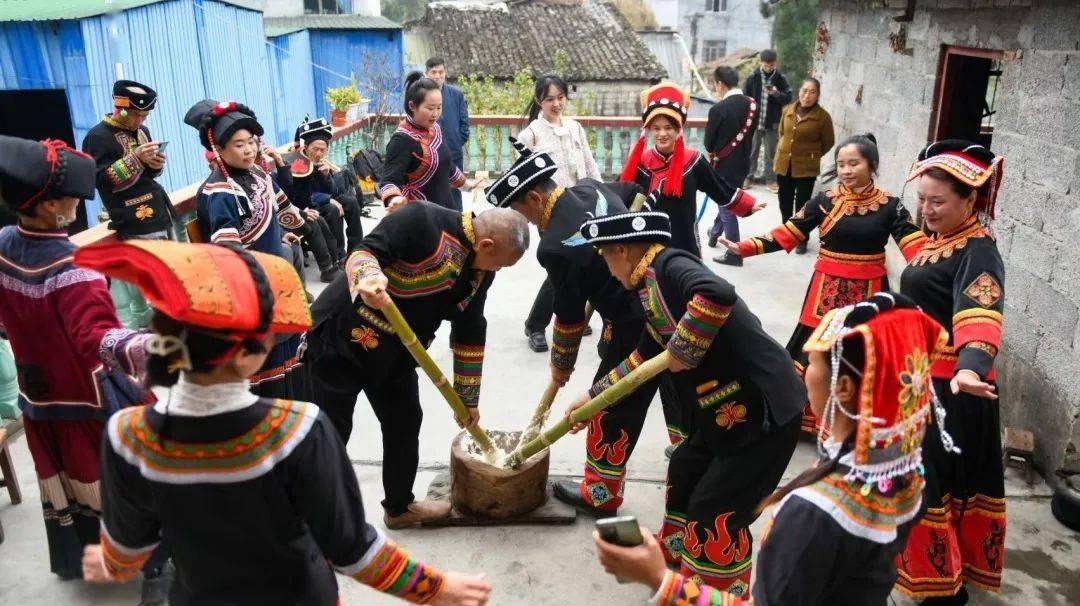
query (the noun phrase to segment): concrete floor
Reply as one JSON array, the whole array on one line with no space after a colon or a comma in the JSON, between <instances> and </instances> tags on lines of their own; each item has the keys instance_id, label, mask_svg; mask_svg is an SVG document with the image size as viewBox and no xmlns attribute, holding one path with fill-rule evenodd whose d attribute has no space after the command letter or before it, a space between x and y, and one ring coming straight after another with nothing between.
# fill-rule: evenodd
<instances>
[{"instance_id":1,"label":"concrete floor","mask_svg":"<svg viewBox=\"0 0 1080 606\"><path fill-rule=\"evenodd\" d=\"M427 529L388 533L418 557L441 567L467 572L483 572L495 587L491 605L583 605L599 603L644 603L649 592L641 586L621 585L605 574L596 562L591 538L592 520L580 516L574 525ZM1006 586L998 597L975 592L971 604L1001 605L1006 604L1080 605L1080 535L1059 524L1049 513L1049 490L1041 481L1033 489L1009 476ZM543 274L532 253L518 265L500 272L487 301L489 332L481 405L483 427L499 429L519 429L526 421L548 379L548 357L528 350L521 326ZM32 463L22 440L11 448L26 501L13 507L0 492L0 515L8 538L0 547L0 605L90 604L115 605L138 603L138 584L96 588L77 581L61 582L48 572L47 551ZM743 269L708 264L732 283L778 341L785 343L793 327L814 259L815 240L807 256L777 254L750 259ZM662 517L662 483L666 467L662 451L667 439L658 406L653 407L631 462L625 503L620 513L632 515L654 530ZM381 436L373 414L363 400L356 408L354 435L348 447L373 525L381 526ZM458 431L437 391L422 379L421 388L427 414L421 435L421 468L414 490L422 496L434 474L447 468L450 441ZM583 461L583 436L568 436L552 447L551 473L580 475ZM585 388L597 361L594 336L586 338L579 360L580 370L556 401L556 412ZM752 193L772 203L768 209L742 222L745 235L763 233L779 220L774 196L760 187ZM349 580L341 578L342 604L400 604ZM452 364L445 329L429 351L447 372ZM813 461L813 446L801 444L787 472L789 478ZM309 288L317 293L322 287L309 267ZM897 595L895 604L912 603ZM710 224L715 212L705 215Z\"/></svg>"}]
</instances>

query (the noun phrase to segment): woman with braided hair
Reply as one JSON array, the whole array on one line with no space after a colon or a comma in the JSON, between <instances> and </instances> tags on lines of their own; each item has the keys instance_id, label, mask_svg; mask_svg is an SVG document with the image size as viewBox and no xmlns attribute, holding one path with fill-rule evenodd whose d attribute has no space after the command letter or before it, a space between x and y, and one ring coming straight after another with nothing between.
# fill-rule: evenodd
<instances>
[{"instance_id":1,"label":"woman with braided hair","mask_svg":"<svg viewBox=\"0 0 1080 606\"><path fill-rule=\"evenodd\" d=\"M18 370L19 398L29 450L34 461L42 499L51 570L63 579L81 577L80 556L84 545L97 542L100 509L99 458L102 430L106 419L120 408L153 400L151 394L138 386L131 376L142 373L145 337L123 327L117 318L105 278L100 273L72 265L75 248L64 229L74 220L78 203L94 196L95 160L57 140L36 141L0 136L0 198L17 213L18 224L0 229L0 327L9 339Z\"/></svg>"},{"instance_id":2,"label":"woman with braided hair","mask_svg":"<svg viewBox=\"0 0 1080 606\"><path fill-rule=\"evenodd\" d=\"M256 163L259 147L257 138L265 132L249 108L236 102L218 102L208 99L194 104L185 115L184 122L198 130L201 143L213 156L214 169L201 186L196 197L196 210L198 230L204 241L241 248L282 256L282 243L291 244L300 242L296 235L285 230L303 227L304 219L273 178ZM254 392L269 397L301 397L308 391L297 354L300 336L294 335L273 347L263 368L250 379Z\"/></svg>"},{"instance_id":3,"label":"woman with braided hair","mask_svg":"<svg viewBox=\"0 0 1080 606\"><path fill-rule=\"evenodd\" d=\"M615 546L595 537L599 558L607 572L642 583L657 591L651 603L661 606L700 604L732 606L885 606L898 573L892 559L902 550L921 508L924 482L922 441L931 422L940 426L947 420L933 390L930 362L945 350L948 333L904 295L882 292L856 304L830 311L804 344L810 360L804 377L811 405L827 431L818 432L819 461L758 504L758 511L777 502L757 559L752 599L741 598L666 569L660 546L646 531L644 545L631 548ZM951 446L948 434L941 432L942 438Z\"/></svg>"},{"instance_id":4,"label":"woman with braided hair","mask_svg":"<svg viewBox=\"0 0 1080 606\"><path fill-rule=\"evenodd\" d=\"M80 248L75 263L137 285L155 310L147 366L150 383L168 389L168 396L154 405L128 408L109 418L102 454L102 544L85 549L83 573L91 582L124 582L133 576L160 540L169 541L179 573L168 598L173 606L197 604L335 606L340 603L335 572L349 576L377 590L416 603L463 606L483 606L491 587L476 577L442 572L412 557L366 521L359 486L342 443L327 416L313 403L253 396L249 383L279 338L308 330L312 319L296 273L284 258L234 247L138 240Z\"/></svg>"}]
</instances>

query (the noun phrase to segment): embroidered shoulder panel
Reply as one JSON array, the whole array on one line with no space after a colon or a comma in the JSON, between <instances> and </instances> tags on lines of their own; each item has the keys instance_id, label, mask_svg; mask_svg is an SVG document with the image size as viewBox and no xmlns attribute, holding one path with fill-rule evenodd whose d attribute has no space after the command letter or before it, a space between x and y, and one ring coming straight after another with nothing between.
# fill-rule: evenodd
<instances>
[{"instance_id":1,"label":"embroidered shoulder panel","mask_svg":"<svg viewBox=\"0 0 1080 606\"><path fill-rule=\"evenodd\" d=\"M655 269L649 266L644 273L644 286L637 292L644 308L647 322L650 327L662 337L664 345L676 331L677 323L663 298L656 276Z\"/></svg>"},{"instance_id":2,"label":"embroidered shoulder panel","mask_svg":"<svg viewBox=\"0 0 1080 606\"><path fill-rule=\"evenodd\" d=\"M850 192L843 192L836 189L828 191L826 195L832 202L832 206L822 221L819 227L819 235L824 236L838 221L847 216L858 215L863 216L877 211L888 202L888 194L884 191L873 186L870 191L857 194Z\"/></svg>"},{"instance_id":3,"label":"embroidered shoulder panel","mask_svg":"<svg viewBox=\"0 0 1080 606\"><path fill-rule=\"evenodd\" d=\"M915 518L921 505L923 482L922 477L914 472L907 475L907 486L888 496L882 494L877 490L867 491L865 495L856 483L845 480L842 472L834 472L816 483L797 489L784 499L781 508L792 497L800 498L810 503L828 515L847 532L854 536L885 545L896 539L896 527Z\"/></svg>"},{"instance_id":4,"label":"embroidered shoulder panel","mask_svg":"<svg viewBox=\"0 0 1080 606\"><path fill-rule=\"evenodd\" d=\"M446 232L442 232L437 248L429 257L416 263L409 263L401 259L382 269L388 278L388 290L394 297L411 298L428 295L452 288L461 273L470 251L457 238Z\"/></svg>"},{"instance_id":5,"label":"embroidered shoulder panel","mask_svg":"<svg viewBox=\"0 0 1080 606\"><path fill-rule=\"evenodd\" d=\"M936 263L944 259L949 259L956 251L964 248L970 240L977 238L991 237L985 228L978 222L974 222L968 227L950 236L942 237L935 236L929 239L911 261L911 265L918 266Z\"/></svg>"},{"instance_id":6,"label":"embroidered shoulder panel","mask_svg":"<svg viewBox=\"0 0 1080 606\"><path fill-rule=\"evenodd\" d=\"M172 484L194 484L201 483L224 484L246 481L265 475L289 455L306 436L315 422L320 409L312 403L278 400L268 409L264 418L246 433L227 441L208 443L188 443L162 439L147 423L145 406L125 409L115 414L108 422L108 435L113 449L130 464L139 468L141 474L149 480Z\"/></svg>"}]
</instances>

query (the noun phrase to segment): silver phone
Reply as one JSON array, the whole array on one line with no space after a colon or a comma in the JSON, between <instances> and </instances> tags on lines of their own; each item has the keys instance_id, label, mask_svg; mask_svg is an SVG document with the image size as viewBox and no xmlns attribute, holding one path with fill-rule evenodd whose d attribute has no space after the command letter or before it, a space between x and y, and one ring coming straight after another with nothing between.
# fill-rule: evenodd
<instances>
[{"instance_id":1,"label":"silver phone","mask_svg":"<svg viewBox=\"0 0 1080 606\"><path fill-rule=\"evenodd\" d=\"M597 520L595 526L602 540L609 543L625 547L633 547L643 544L643 539L638 522L634 516L619 516ZM624 584L630 582L629 580L616 576L617 581Z\"/></svg>"}]
</instances>

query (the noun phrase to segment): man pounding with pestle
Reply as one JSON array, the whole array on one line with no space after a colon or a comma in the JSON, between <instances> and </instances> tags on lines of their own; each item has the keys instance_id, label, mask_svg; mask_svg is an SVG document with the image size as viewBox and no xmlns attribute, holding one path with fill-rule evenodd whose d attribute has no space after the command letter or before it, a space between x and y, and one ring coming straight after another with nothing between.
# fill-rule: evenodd
<instances>
[{"instance_id":1,"label":"man pounding with pestle","mask_svg":"<svg viewBox=\"0 0 1080 606\"><path fill-rule=\"evenodd\" d=\"M488 202L497 206L513 208L538 227L541 235L537 256L553 288L554 325L551 352L552 382L564 387L573 371L583 333L588 321L585 309L587 302L604 318L605 329L601 338L601 362L593 377L594 382L610 373L633 352L644 329L644 315L635 294L623 288L611 274L601 257L578 234L582 222L593 216L626 211L624 200L632 198L640 189L630 182L609 185L585 178L570 188L557 187L552 177L557 167L547 153L532 151L511 137L521 156L509 170L486 190ZM555 483L554 493L557 498L583 511L596 515L614 515L622 502L626 463L639 437L649 405L657 389L657 381L652 381L630 395L624 400L593 418L589 424L584 480L580 483L564 480Z\"/></svg>"},{"instance_id":2,"label":"man pounding with pestle","mask_svg":"<svg viewBox=\"0 0 1080 606\"><path fill-rule=\"evenodd\" d=\"M312 305L313 325L307 339L305 362L310 369L315 399L346 443L351 432L353 413L359 393L364 391L380 423L383 440L383 473L385 524L392 529L413 526L449 515L450 502L416 501L412 492L419 456L419 432L423 415L419 400L416 363L379 309L393 301L421 342L429 346L443 320L451 321L450 343L454 353L454 389L469 410L472 425L479 420L478 404L487 325L484 315L485 298L497 270L517 263L528 247L528 223L521 215L507 209L493 209L478 215L456 212L428 202L414 201L385 217L346 260L345 273L328 286Z\"/></svg>"}]
</instances>

